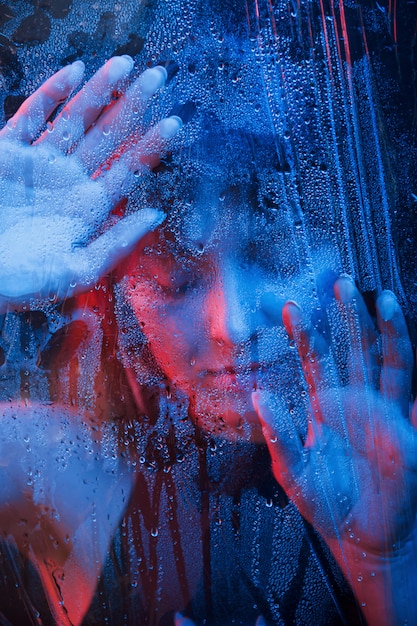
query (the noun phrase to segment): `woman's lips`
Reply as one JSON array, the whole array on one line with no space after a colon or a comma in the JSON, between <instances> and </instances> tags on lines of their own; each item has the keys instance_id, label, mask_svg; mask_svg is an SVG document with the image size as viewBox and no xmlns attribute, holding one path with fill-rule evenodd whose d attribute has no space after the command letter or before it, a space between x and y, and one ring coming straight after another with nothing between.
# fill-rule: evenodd
<instances>
[{"instance_id":1,"label":"woman's lips","mask_svg":"<svg viewBox=\"0 0 417 626\"><path fill-rule=\"evenodd\" d=\"M257 385L257 379L259 375L264 368L270 366L262 366L257 363L253 363L249 366L242 367L232 366L227 366L215 369L206 369L200 371L197 378L201 383L211 385L226 390L228 389L236 393L239 388L246 391L252 391L256 389Z\"/></svg>"},{"instance_id":2,"label":"woman's lips","mask_svg":"<svg viewBox=\"0 0 417 626\"><path fill-rule=\"evenodd\" d=\"M223 366L215 369L211 368L200 370L198 374L198 378L213 377L218 377L228 375L239 377L240 376L249 376L254 374L258 372L266 370L274 366L274 364L267 364L253 363L247 366Z\"/></svg>"},{"instance_id":3,"label":"woman's lips","mask_svg":"<svg viewBox=\"0 0 417 626\"><path fill-rule=\"evenodd\" d=\"M224 374L232 374L236 375L247 374L259 368L259 365L255 363L249 366L244 367L233 365L223 365L222 367L205 369L200 371L198 375L201 376L224 376Z\"/></svg>"}]
</instances>

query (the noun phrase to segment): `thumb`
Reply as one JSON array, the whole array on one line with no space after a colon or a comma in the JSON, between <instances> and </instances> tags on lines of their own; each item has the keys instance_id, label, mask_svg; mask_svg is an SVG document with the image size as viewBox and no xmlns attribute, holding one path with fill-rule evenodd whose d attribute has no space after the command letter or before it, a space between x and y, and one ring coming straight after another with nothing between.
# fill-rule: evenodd
<instances>
[{"instance_id":1,"label":"thumb","mask_svg":"<svg viewBox=\"0 0 417 626\"><path fill-rule=\"evenodd\" d=\"M119 262L129 254L141 238L154 229L165 219L165 213L148 208L123 218L84 248L77 250L73 263L75 267L74 275L81 285L87 285L97 281L102 276L113 269Z\"/></svg>"}]
</instances>

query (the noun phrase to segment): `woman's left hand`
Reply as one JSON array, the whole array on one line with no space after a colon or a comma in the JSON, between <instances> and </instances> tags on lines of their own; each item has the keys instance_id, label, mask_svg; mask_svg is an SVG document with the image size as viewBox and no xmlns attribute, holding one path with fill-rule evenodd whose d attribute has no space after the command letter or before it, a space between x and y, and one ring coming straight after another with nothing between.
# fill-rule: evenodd
<instances>
[{"instance_id":1,"label":"woman's left hand","mask_svg":"<svg viewBox=\"0 0 417 626\"><path fill-rule=\"evenodd\" d=\"M274 475L301 513L325 539L350 583L369 623L378 624L415 623L417 612L414 585L416 581L417 437L410 409L411 382L413 359L406 323L400 307L393 293L385 291L377 301L378 331L374 325L361 296L350 278L342 277L335 284L336 301L332 304L330 331L333 340L330 346L303 321L302 312L294 302L287 303L283 312L284 324L298 351L304 387L307 391L304 420L308 424L306 437L295 425L289 410L281 398L270 392L258 390L253 399L271 455Z\"/></svg>"}]
</instances>

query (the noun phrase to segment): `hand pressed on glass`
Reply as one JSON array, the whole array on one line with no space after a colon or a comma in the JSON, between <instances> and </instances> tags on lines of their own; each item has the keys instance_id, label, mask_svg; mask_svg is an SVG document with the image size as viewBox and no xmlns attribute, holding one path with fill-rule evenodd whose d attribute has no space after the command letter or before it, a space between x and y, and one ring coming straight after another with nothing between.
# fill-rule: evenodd
<instances>
[{"instance_id":1,"label":"hand pressed on glass","mask_svg":"<svg viewBox=\"0 0 417 626\"><path fill-rule=\"evenodd\" d=\"M417 477L417 432L409 420L410 410L411 375L413 360L406 324L400 306L391 292L383 292L377 302L377 311L381 353L376 349L377 336L363 300L350 279L341 277L335 285L338 322L344 329L347 342L335 361L323 347L323 340L302 322L302 311L292 302L286 304L283 313L284 323L297 348L309 397L305 417L308 421L307 437L304 442L282 400L260 390L254 393L254 403L263 425L263 430L271 455L275 476L302 514L323 536L346 575L369 622L381 624L403 623L414 616L413 602L401 601L394 584L407 572L409 582L414 580L412 556L416 545ZM403 586L404 598L412 599ZM333 338L332 351L338 348Z\"/></svg>"},{"instance_id":2,"label":"hand pressed on glass","mask_svg":"<svg viewBox=\"0 0 417 626\"><path fill-rule=\"evenodd\" d=\"M139 238L163 221L163 213L149 208L119 220L115 225L102 232L109 213L134 183L135 176L157 163L169 139L181 127L181 120L174 116L163 120L146 132L138 128L150 98L167 81L165 68L156 67L145 72L127 88L127 81L134 64L130 57L114 57L100 69L66 105L52 122L47 121L61 102L65 101L82 80L84 72L83 62L77 62L60 70L27 99L1 132L0 180L2 219L0 238L0 297L4 304L10 301L21 304L34 297L65 297L88 288L130 251ZM112 95L117 89L120 96L115 100Z\"/></svg>"}]
</instances>

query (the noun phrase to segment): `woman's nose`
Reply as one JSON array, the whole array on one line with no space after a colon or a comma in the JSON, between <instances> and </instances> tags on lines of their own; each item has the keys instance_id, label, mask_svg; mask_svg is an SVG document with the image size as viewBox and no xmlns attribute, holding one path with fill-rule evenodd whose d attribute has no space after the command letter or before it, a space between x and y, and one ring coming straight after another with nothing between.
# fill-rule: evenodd
<instances>
[{"instance_id":1,"label":"woman's nose","mask_svg":"<svg viewBox=\"0 0 417 626\"><path fill-rule=\"evenodd\" d=\"M222 284L213 287L210 291L206 300L208 328L210 336L220 344L236 344L241 343L249 339L251 334L248 319L247 303L243 302L237 298L235 293L231 293L230 289L226 285Z\"/></svg>"},{"instance_id":2,"label":"woman's nose","mask_svg":"<svg viewBox=\"0 0 417 626\"><path fill-rule=\"evenodd\" d=\"M259 297L259 281L247 272L243 273L227 267L218 277L209 292L206 301L208 326L211 337L220 343L235 344L243 343L254 337L262 327L274 325L281 323L281 312L282 306L277 305L276 299L269 293Z\"/></svg>"}]
</instances>

